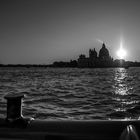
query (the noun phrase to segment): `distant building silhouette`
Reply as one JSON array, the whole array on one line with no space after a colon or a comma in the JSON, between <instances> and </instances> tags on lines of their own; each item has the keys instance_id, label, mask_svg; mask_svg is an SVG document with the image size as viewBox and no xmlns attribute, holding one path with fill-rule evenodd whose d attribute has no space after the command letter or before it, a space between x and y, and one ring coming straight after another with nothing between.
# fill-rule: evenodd
<instances>
[{"instance_id":1,"label":"distant building silhouette","mask_svg":"<svg viewBox=\"0 0 140 140\"><path fill-rule=\"evenodd\" d=\"M78 59L78 66L81 67L88 67L89 66L88 62L89 64L89 60L88 57L87 59L85 55L81 54Z\"/></svg>"},{"instance_id":2,"label":"distant building silhouette","mask_svg":"<svg viewBox=\"0 0 140 140\"><path fill-rule=\"evenodd\" d=\"M88 62L89 60L88 64L89 62L89 67L95 67L97 63L97 57L98 59L97 54L97 53L94 47L94 50L90 49L89 52L89 57Z\"/></svg>"},{"instance_id":3,"label":"distant building silhouette","mask_svg":"<svg viewBox=\"0 0 140 140\"><path fill-rule=\"evenodd\" d=\"M99 59L102 60L108 60L109 58L109 52L104 43L103 43L102 47L99 52Z\"/></svg>"},{"instance_id":4,"label":"distant building silhouette","mask_svg":"<svg viewBox=\"0 0 140 140\"><path fill-rule=\"evenodd\" d=\"M94 50L90 49L89 52L89 58L92 59L97 59L97 53L94 47Z\"/></svg>"},{"instance_id":5,"label":"distant building silhouette","mask_svg":"<svg viewBox=\"0 0 140 140\"><path fill-rule=\"evenodd\" d=\"M140 62L136 62L126 61L122 59L118 59L114 60L113 59L110 55L109 51L106 46L104 42L102 45L102 47L99 51L99 55L97 52L94 47L94 49L89 49L89 57L85 57L87 56L83 54L79 55L79 56L78 60L72 60L69 62L62 62L64 61L57 62L57 61L52 64L51 67L71 67L88 68L99 68L116 67L133 67L131 66L136 67L140 67Z\"/></svg>"},{"instance_id":6,"label":"distant building silhouette","mask_svg":"<svg viewBox=\"0 0 140 140\"><path fill-rule=\"evenodd\" d=\"M107 49L105 44L103 42L102 47L99 52L99 57L95 49L94 47L94 50L90 49L89 52L89 56L87 59L85 55L80 55L78 59L78 67L92 67L90 68L97 67L109 67L113 65L113 60L110 55L108 49Z\"/></svg>"}]
</instances>

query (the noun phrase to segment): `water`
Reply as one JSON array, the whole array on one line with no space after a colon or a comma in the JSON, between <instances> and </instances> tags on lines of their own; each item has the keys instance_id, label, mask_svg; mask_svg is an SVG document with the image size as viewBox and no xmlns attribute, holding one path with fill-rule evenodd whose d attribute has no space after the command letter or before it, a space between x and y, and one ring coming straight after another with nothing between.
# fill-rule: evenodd
<instances>
[{"instance_id":1,"label":"water","mask_svg":"<svg viewBox=\"0 0 140 140\"><path fill-rule=\"evenodd\" d=\"M38 119L57 120L80 120L103 119L120 119L129 118L138 119L140 115L140 68L131 68L127 69L121 68L90 69L66 68L0 68L0 117L6 116L6 101L2 98L8 93L25 93L26 96L24 100L23 109L23 115L33 117Z\"/></svg>"}]
</instances>

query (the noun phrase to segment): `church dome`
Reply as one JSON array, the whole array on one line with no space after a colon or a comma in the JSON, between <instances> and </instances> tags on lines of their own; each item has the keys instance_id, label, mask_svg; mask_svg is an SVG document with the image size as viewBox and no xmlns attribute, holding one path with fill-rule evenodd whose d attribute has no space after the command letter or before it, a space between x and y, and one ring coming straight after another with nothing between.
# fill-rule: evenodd
<instances>
[{"instance_id":1,"label":"church dome","mask_svg":"<svg viewBox=\"0 0 140 140\"><path fill-rule=\"evenodd\" d=\"M99 52L99 58L104 59L105 58L109 58L109 52L104 43L103 43L102 47Z\"/></svg>"}]
</instances>

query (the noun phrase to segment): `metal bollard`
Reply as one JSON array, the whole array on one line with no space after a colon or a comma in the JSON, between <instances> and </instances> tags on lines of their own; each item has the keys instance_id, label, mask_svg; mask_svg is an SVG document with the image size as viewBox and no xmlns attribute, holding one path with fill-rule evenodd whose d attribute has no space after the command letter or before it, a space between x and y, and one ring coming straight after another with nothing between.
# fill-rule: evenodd
<instances>
[{"instance_id":1,"label":"metal bollard","mask_svg":"<svg viewBox=\"0 0 140 140\"><path fill-rule=\"evenodd\" d=\"M17 94L12 93L8 94L4 97L7 101L7 118L5 119L10 120L12 120L10 121L15 120L21 118L22 118L22 98L24 98L24 94Z\"/></svg>"},{"instance_id":2,"label":"metal bollard","mask_svg":"<svg viewBox=\"0 0 140 140\"><path fill-rule=\"evenodd\" d=\"M19 126L23 127L21 126L25 127L28 123L29 124L32 119L33 121L33 118L24 118L22 114L22 99L24 98L24 94L20 93L19 94L15 93L10 93L8 94L4 97L7 101L7 114L6 121L15 125L15 126Z\"/></svg>"}]
</instances>

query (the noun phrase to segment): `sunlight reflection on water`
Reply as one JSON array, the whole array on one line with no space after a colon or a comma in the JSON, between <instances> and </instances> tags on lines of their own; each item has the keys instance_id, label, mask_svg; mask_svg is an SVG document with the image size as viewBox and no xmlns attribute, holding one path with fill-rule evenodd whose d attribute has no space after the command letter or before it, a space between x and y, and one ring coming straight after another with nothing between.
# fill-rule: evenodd
<instances>
[{"instance_id":1,"label":"sunlight reflection on water","mask_svg":"<svg viewBox=\"0 0 140 140\"><path fill-rule=\"evenodd\" d=\"M115 86L116 90L115 88L115 94L120 95L127 95L132 93L129 93L129 89L133 89L133 87L128 87L126 80L128 78L128 74L127 70L123 68L120 68L116 70L115 75L115 79L114 77L115 82Z\"/></svg>"},{"instance_id":2,"label":"sunlight reflection on water","mask_svg":"<svg viewBox=\"0 0 140 140\"><path fill-rule=\"evenodd\" d=\"M24 92L26 95L23 106L23 115L32 117L40 119L61 119L65 120L78 119L82 120L99 119L110 119L134 118L138 118L140 113L140 68L131 68L127 69L121 68L92 69L83 69L63 68L59 69L49 68L30 68L26 69L18 68L1 68L0 71L0 91L1 98L0 102L1 104L0 111L0 115L6 114L5 110L6 108L6 103L3 98L4 94L12 92L17 93Z\"/></svg>"},{"instance_id":3,"label":"sunlight reflection on water","mask_svg":"<svg viewBox=\"0 0 140 140\"><path fill-rule=\"evenodd\" d=\"M138 101L132 99L131 96L128 96L132 94L131 92L133 89L134 88L130 85L128 85L128 83L127 79L129 79L129 77L128 70L124 68L118 68L117 70L116 68L114 80L115 82L115 96L114 100L116 100L119 104L120 105L116 108L113 109L117 112L125 112L129 109L129 105L139 103Z\"/></svg>"}]
</instances>

